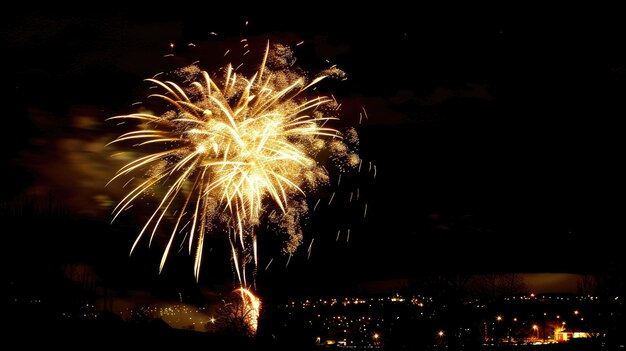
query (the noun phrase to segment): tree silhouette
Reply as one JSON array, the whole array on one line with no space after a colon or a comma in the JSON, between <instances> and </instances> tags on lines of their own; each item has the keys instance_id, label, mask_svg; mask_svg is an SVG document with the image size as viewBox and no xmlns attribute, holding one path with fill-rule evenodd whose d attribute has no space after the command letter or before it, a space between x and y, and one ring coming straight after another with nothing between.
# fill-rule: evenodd
<instances>
[{"instance_id":1,"label":"tree silhouette","mask_svg":"<svg viewBox=\"0 0 626 351\"><path fill-rule=\"evenodd\" d=\"M255 332L250 324L250 315L255 311L246 304L238 293L232 293L222 300L222 305L216 309L216 328L219 333L236 336L241 336L250 338L254 336Z\"/></svg>"}]
</instances>

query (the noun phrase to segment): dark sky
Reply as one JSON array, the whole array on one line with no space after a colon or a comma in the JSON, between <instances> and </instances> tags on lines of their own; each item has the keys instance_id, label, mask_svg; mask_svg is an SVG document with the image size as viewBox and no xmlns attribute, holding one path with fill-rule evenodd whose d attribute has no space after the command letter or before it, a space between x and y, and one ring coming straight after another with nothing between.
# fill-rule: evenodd
<instances>
[{"instance_id":1,"label":"dark sky","mask_svg":"<svg viewBox=\"0 0 626 351\"><path fill-rule=\"evenodd\" d=\"M622 21L591 11L581 16L488 8L447 9L391 7L361 11L327 8L266 16L264 11L224 12L187 9L184 13L170 8L81 10L43 9L3 13L0 28L5 73L2 82L4 126L2 167L6 181L0 192L6 213L32 199L48 199L75 223L97 229L80 235L59 233L39 244L17 232L11 258L27 255L24 241L52 254L63 251L63 260L87 261L111 276L124 270L127 279L156 272L157 257L125 259L139 224L110 226L110 207L122 194L103 187L115 170L104 145L121 132L103 119L132 111L131 103L145 99L144 78L200 59L200 65L223 65L223 51L239 46L242 38L262 44L268 39L290 45L305 42L294 50L300 65L312 71L336 63L349 77L331 88L344 107L342 115L355 121L362 107L370 117L359 129L362 157L376 165L377 179L353 179L368 203L368 216L364 221L355 210L323 210L312 216L304 246L285 269L286 257L277 255L269 271L260 273L259 280L275 286L333 284L412 276L425 271L454 271L583 272L605 268L618 260L623 229L624 193L623 119L626 115L626 58L621 54L626 32ZM204 274L226 280L231 278L226 255L220 254L220 242L216 241L215 251ZM335 241L337 228L351 228L351 239ZM307 245L315 238L311 256L307 260Z\"/></svg>"}]
</instances>

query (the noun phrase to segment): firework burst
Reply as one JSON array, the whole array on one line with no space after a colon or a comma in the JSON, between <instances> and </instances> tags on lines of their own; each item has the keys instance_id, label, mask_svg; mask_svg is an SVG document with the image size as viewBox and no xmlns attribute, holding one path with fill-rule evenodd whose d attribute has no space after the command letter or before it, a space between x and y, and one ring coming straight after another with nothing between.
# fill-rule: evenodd
<instances>
[{"instance_id":1,"label":"firework burst","mask_svg":"<svg viewBox=\"0 0 626 351\"><path fill-rule=\"evenodd\" d=\"M329 175L319 158L327 158L337 165L340 172L359 165L360 160L354 149L358 142L354 129L342 134L330 125L339 107L334 99L323 96L310 97L310 88L328 76L340 76L344 73L336 69L327 70L310 81L291 67L290 51L286 46L276 45L270 50L269 42L258 70L248 77L241 74L230 65L224 68L222 79L215 79L194 65L177 71L184 84L154 79L146 79L163 92L150 96L160 99L167 107L163 114L137 113L109 118L113 120L135 120L137 128L118 137L113 143L127 142L147 152L124 165L111 180L130 177L131 189L113 210L114 220L139 200L162 191L155 209L138 235L131 249L131 254L143 237L148 237L151 244L161 223L167 221L173 225L159 266L161 271L173 246L178 242L186 247L195 258L194 273L198 280L201 265L204 239L210 233L222 233L228 235L236 274L242 287L248 286L246 266L252 264L255 270L258 262L257 229L263 221L272 222L288 236L283 251L291 255L302 242L301 218L309 211L305 195L328 181Z\"/></svg>"}]
</instances>

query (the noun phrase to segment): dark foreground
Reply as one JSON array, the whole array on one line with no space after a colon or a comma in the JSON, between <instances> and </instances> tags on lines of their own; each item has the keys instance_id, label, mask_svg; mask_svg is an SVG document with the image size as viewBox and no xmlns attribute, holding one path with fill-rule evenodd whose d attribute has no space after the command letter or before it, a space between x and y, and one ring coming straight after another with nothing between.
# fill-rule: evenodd
<instances>
[{"instance_id":1,"label":"dark foreground","mask_svg":"<svg viewBox=\"0 0 626 351\"><path fill-rule=\"evenodd\" d=\"M34 322L29 324L24 321L9 328L3 341L19 349L44 348L60 348L64 350L111 349L160 349L200 347L204 350L250 350L293 351L308 350L323 351L344 350L348 351L381 350L413 350L405 348L398 349L385 347L364 349L286 344L281 344L279 340L272 340L271 337L257 340L237 336L173 329L160 320L142 324L137 324L114 321L94 320L78 322L60 322L41 325ZM626 350L624 345L608 345L592 340L584 340L583 342L545 345L484 345L468 347L454 347L450 345L434 345L423 350L427 351L459 350L504 351L512 350L523 351L581 351Z\"/></svg>"}]
</instances>

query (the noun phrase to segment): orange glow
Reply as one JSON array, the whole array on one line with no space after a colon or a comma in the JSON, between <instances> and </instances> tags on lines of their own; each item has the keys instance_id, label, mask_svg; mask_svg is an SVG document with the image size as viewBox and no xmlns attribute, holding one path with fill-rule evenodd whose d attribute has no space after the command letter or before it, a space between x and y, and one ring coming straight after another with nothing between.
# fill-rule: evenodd
<instances>
[{"instance_id":1,"label":"orange glow","mask_svg":"<svg viewBox=\"0 0 626 351\"><path fill-rule=\"evenodd\" d=\"M236 289L235 291L240 293L242 301L244 305L245 317L245 321L249 326L251 330L255 333L258 327L258 321L260 310L261 304L261 300L256 296L249 290L243 287Z\"/></svg>"}]
</instances>

